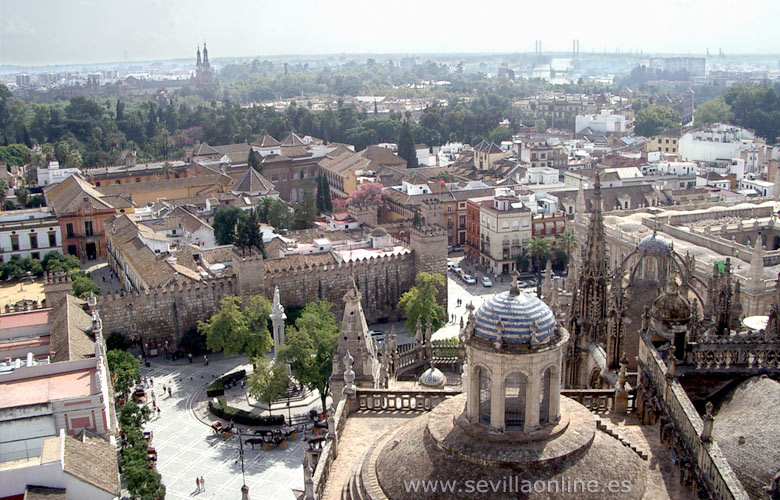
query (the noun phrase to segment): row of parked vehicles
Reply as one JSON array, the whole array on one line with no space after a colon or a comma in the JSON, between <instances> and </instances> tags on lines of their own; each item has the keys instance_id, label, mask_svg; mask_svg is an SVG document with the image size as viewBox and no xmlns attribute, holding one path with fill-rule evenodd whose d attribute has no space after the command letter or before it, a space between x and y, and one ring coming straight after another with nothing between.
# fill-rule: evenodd
<instances>
[{"instance_id":1,"label":"row of parked vehicles","mask_svg":"<svg viewBox=\"0 0 780 500\"><path fill-rule=\"evenodd\" d=\"M470 285L476 285L477 281L475 277L469 274L465 271L457 264L452 261L453 260L448 259L447 263L449 270L457 275L465 284ZM492 282L488 276L482 276L480 280L481 285L485 287L491 287L493 286Z\"/></svg>"}]
</instances>

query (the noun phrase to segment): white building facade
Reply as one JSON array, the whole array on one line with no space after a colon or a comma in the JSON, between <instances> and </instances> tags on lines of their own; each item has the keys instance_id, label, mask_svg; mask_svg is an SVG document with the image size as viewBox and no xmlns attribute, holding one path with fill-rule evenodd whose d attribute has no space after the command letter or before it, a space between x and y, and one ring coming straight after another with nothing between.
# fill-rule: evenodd
<instances>
[{"instance_id":1,"label":"white building facade","mask_svg":"<svg viewBox=\"0 0 780 500\"><path fill-rule=\"evenodd\" d=\"M48 253L52 251L62 253L61 240L61 231L56 217L52 211L46 207L33 209L9 211L0 213L0 261L7 262L14 254L22 258L30 258L41 259Z\"/></svg>"}]
</instances>

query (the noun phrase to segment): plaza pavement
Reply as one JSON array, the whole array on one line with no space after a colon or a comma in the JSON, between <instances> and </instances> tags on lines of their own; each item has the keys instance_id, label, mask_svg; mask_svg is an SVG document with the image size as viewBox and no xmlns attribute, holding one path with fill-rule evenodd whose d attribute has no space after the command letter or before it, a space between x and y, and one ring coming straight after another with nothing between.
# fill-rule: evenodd
<instances>
[{"instance_id":1,"label":"plaza pavement","mask_svg":"<svg viewBox=\"0 0 780 500\"><path fill-rule=\"evenodd\" d=\"M191 499L241 499L240 489L243 483L238 455L238 437L234 436L227 440L213 434L207 422L213 418L208 412L205 401L205 387L216 377L233 370L247 362L245 357L226 358L213 354L207 367L200 358L191 364L186 359L174 363L160 358L152 359L150 368L143 367L141 375L152 379L157 404L161 410L160 418L154 417L144 427L154 433L153 445L158 453L157 470L161 473L168 500ZM300 437L289 442L286 450L275 448L267 452L257 445L254 451L248 444L244 451L245 476L252 500L294 500L292 488L303 489L302 457L305 444ZM197 493L195 477L204 476L206 488L204 492ZM162 392L162 385L173 385L173 395L169 397Z\"/></svg>"}]
</instances>

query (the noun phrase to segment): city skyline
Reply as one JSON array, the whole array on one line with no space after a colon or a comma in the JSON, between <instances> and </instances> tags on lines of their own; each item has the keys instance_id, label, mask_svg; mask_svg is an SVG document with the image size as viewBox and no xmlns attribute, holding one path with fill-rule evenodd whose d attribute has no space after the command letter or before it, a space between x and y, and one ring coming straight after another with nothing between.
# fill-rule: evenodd
<instances>
[{"instance_id":1,"label":"city skyline","mask_svg":"<svg viewBox=\"0 0 780 500\"><path fill-rule=\"evenodd\" d=\"M585 10L573 2L564 3L555 14L554 24L535 22L552 13L540 4L520 7L500 0L476 10L467 2L433 2L420 5L404 0L388 10L376 2L373 9L353 0L327 6L318 0L304 0L294 6L257 4L242 0L216 11L204 1L195 2L147 0L132 3L84 1L64 4L47 0L29 4L15 0L4 0L0 5L0 65L40 66L49 65L114 63L188 58L203 41L218 49L219 57L249 58L287 55L378 54L512 53L533 51L535 40L542 40L542 52L571 52L572 40L580 40L580 53L634 53L717 54L721 50L728 54L772 54L780 45L780 35L773 31L772 20L780 17L780 6L768 0L750 0L741 3L665 0L643 11L641 22L623 6L611 1L597 10ZM750 30L736 28L750 25ZM599 26L618 28L595 29Z\"/></svg>"}]
</instances>

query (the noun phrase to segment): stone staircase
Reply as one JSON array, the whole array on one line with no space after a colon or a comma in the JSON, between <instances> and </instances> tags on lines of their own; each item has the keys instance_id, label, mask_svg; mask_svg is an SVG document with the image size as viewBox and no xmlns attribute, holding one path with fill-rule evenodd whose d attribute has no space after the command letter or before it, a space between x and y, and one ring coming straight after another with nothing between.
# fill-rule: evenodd
<instances>
[{"instance_id":1,"label":"stone staircase","mask_svg":"<svg viewBox=\"0 0 780 500\"><path fill-rule=\"evenodd\" d=\"M647 461L649 456L649 452L636 446L620 434L619 430L609 421L596 416L597 429L598 429L618 440L622 444L636 453L643 460Z\"/></svg>"},{"instance_id":2,"label":"stone staircase","mask_svg":"<svg viewBox=\"0 0 780 500\"><path fill-rule=\"evenodd\" d=\"M387 500L376 481L375 474L370 474L370 468L375 467L376 453L377 449L383 447L388 441L391 436L395 433L395 429L391 429L386 432L379 438L359 457L350 473L349 479L345 484L342 490L341 500ZM368 477L369 484L365 484Z\"/></svg>"}]
</instances>

